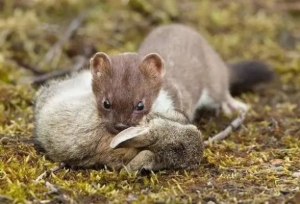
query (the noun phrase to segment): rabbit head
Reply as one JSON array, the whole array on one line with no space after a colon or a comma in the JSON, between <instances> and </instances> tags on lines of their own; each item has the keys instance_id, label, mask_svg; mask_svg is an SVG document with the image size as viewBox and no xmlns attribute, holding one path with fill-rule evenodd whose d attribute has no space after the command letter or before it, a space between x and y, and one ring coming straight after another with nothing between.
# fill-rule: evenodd
<instances>
[{"instance_id":1,"label":"rabbit head","mask_svg":"<svg viewBox=\"0 0 300 204\"><path fill-rule=\"evenodd\" d=\"M137 170L142 168L150 170L171 169L183 169L181 168L192 169L198 167L203 155L203 146L201 133L196 126L189 124L182 124L169 119L154 116L154 118L147 122L147 124L143 126L129 128L121 132L113 138L110 144L110 148L138 148L142 150L132 161L127 164L127 168L131 170Z\"/></svg>"}]
</instances>

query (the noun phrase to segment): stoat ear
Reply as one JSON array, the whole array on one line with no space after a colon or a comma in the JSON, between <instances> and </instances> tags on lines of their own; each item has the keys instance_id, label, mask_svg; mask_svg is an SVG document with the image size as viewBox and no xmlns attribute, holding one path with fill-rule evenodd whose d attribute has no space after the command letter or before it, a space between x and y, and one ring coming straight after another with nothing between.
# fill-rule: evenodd
<instances>
[{"instance_id":1,"label":"stoat ear","mask_svg":"<svg viewBox=\"0 0 300 204\"><path fill-rule=\"evenodd\" d=\"M144 57L140 66L140 70L148 77L155 78L159 77L161 78L164 76L165 72L165 67L163 59L157 54L155 53L150 53Z\"/></svg>"},{"instance_id":2,"label":"stoat ear","mask_svg":"<svg viewBox=\"0 0 300 204\"><path fill-rule=\"evenodd\" d=\"M148 133L150 133L150 128L148 127L131 127L122 131L114 137L110 144L111 149L112 148L139 148L148 146L154 143L156 139Z\"/></svg>"},{"instance_id":3,"label":"stoat ear","mask_svg":"<svg viewBox=\"0 0 300 204\"><path fill-rule=\"evenodd\" d=\"M108 55L102 52L97 52L90 60L90 67L93 77L99 77L103 74L110 72L111 68L111 61Z\"/></svg>"}]
</instances>

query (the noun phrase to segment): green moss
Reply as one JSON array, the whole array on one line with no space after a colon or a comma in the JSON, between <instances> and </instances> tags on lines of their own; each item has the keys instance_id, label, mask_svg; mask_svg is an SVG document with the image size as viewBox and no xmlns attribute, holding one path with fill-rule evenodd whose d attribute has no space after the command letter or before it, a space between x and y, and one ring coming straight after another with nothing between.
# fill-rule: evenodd
<instances>
[{"instance_id":1,"label":"green moss","mask_svg":"<svg viewBox=\"0 0 300 204\"><path fill-rule=\"evenodd\" d=\"M300 180L292 174L300 170L299 156L300 152L300 122L299 118L300 78L299 35L298 18L289 16L288 11L274 11L281 1L271 0L261 5L251 3L252 1L177 1L169 1L163 4L159 1L147 2L143 0L135 1L94 1L64 0L59 4L48 1L15 1L0 2L0 7L4 9L0 19L0 137L30 137L33 129L33 119L32 110L35 88L26 84L28 77L33 77L32 73L19 67L12 59L20 59L26 63L39 66L44 71L67 67L72 63L72 57L80 53L82 47L94 44L97 50L112 53L134 51L147 32L155 26L175 21L190 25L202 32L226 61L234 61L246 59L257 59L265 61L274 67L278 74L278 80L264 89L258 89L256 93L242 95L240 99L251 105L251 110L243 127L224 141L210 146L205 150L202 165L197 171L163 171L146 175L134 173L129 174L124 170L119 173L106 170L61 170L46 179L60 190L57 194L50 194L43 180L37 183L32 181L44 171L56 165L35 152L32 145L13 142L3 142L0 146L0 202L37 203L48 200L53 202L78 203L102 202L121 203L192 203L209 201L227 203L273 203L284 202L290 199L297 202ZM46 53L61 36L64 30L75 16L85 8L87 12L86 19L78 31L63 47L62 53L48 63L41 61ZM228 117L201 127L206 138L222 129L228 122Z\"/></svg>"}]
</instances>

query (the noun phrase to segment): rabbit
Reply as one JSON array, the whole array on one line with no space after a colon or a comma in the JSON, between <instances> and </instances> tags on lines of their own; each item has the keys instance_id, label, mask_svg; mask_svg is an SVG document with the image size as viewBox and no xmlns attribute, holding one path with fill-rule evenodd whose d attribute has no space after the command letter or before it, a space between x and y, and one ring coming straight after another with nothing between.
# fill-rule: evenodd
<instances>
[{"instance_id":1,"label":"rabbit","mask_svg":"<svg viewBox=\"0 0 300 204\"><path fill-rule=\"evenodd\" d=\"M97 111L96 100L92 91L90 74L86 71L81 72L64 80L55 80L40 89L37 93L34 110L35 124L33 139L37 149L45 153L46 157L55 162L61 162L72 167L82 167L87 168L97 166L105 166L109 168L118 170L125 166L132 171L144 168L151 170L187 168L193 168L198 165L202 157L202 143L200 131L194 126L189 124L188 120L182 113L174 111L167 114L161 115L153 113L144 118L140 125L136 127L128 129L115 135L107 131L105 123L101 118ZM137 134L137 130L142 130L143 135ZM115 144L114 148L111 148L110 144ZM143 155L149 156L151 152L151 157L143 157ZM130 135L136 137L128 139ZM140 144L136 145L136 141L140 141Z\"/></svg>"}]
</instances>

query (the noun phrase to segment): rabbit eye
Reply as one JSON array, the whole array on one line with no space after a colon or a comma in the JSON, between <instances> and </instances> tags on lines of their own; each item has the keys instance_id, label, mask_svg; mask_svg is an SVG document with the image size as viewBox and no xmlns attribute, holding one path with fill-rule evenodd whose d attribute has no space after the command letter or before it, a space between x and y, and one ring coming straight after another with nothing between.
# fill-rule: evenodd
<instances>
[{"instance_id":1,"label":"rabbit eye","mask_svg":"<svg viewBox=\"0 0 300 204\"><path fill-rule=\"evenodd\" d=\"M105 109L110 109L111 108L111 104L109 100L107 98L105 101L104 99L103 106Z\"/></svg>"},{"instance_id":2,"label":"rabbit eye","mask_svg":"<svg viewBox=\"0 0 300 204\"><path fill-rule=\"evenodd\" d=\"M138 111L142 111L144 108L144 103L141 101L137 104L136 109Z\"/></svg>"}]
</instances>

